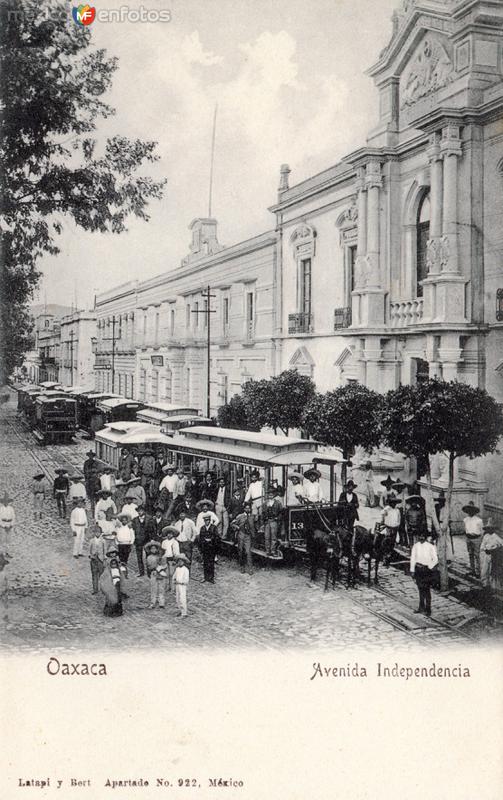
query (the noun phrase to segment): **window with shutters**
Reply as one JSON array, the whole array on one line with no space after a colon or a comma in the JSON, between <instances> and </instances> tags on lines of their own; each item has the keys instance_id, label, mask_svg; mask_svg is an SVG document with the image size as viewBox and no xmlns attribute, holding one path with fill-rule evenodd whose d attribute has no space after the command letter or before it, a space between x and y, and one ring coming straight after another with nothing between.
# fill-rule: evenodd
<instances>
[{"instance_id":1,"label":"window with shutters","mask_svg":"<svg viewBox=\"0 0 503 800\"><path fill-rule=\"evenodd\" d=\"M428 275L427 254L428 241L430 237L430 200L429 193L426 193L422 200L418 210L417 223L416 264L416 297L423 297L423 287L421 283Z\"/></svg>"}]
</instances>

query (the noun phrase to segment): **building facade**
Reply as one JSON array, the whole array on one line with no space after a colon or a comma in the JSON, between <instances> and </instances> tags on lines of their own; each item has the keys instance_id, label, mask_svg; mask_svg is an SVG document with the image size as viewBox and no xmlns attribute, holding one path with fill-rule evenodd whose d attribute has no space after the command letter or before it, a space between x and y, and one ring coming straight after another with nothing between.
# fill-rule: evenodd
<instances>
[{"instance_id":1,"label":"building facade","mask_svg":"<svg viewBox=\"0 0 503 800\"><path fill-rule=\"evenodd\" d=\"M359 381L380 392L435 376L483 387L503 403L503 4L481 0L407 0L393 16L393 37L369 72L380 95L380 117L365 146L349 154L340 163L297 185L289 186L289 167L283 166L277 204L271 209L276 215L282 258L281 332L278 338L282 369L295 366L312 376L322 391L349 381ZM492 457L478 462L467 461L459 463L456 483L457 513L467 496L477 495L493 515L503 515L502 464ZM433 465L437 487L446 482L444 459Z\"/></svg>"},{"instance_id":2,"label":"building facade","mask_svg":"<svg viewBox=\"0 0 503 800\"><path fill-rule=\"evenodd\" d=\"M230 247L222 247L217 240L217 222L213 219L195 219L189 227L192 237L189 253L178 269L142 282L131 282L97 297L96 389L111 391L146 402L189 403L208 413L207 362L208 324L210 328L210 387L209 410L212 416L247 380L267 377L275 371L273 332L276 265L276 235L269 232ZM210 290L209 314L208 309L207 286Z\"/></svg>"},{"instance_id":3,"label":"building facade","mask_svg":"<svg viewBox=\"0 0 503 800\"><path fill-rule=\"evenodd\" d=\"M95 381L94 375L95 361L93 343L96 338L96 315L94 311L86 311L80 310L61 318L60 325L59 372L59 382L64 386L77 386L85 388L93 388Z\"/></svg>"},{"instance_id":4,"label":"building facade","mask_svg":"<svg viewBox=\"0 0 503 800\"><path fill-rule=\"evenodd\" d=\"M35 383L46 381L59 381L60 355L60 331L61 319L72 311L71 307L55 304L45 304L32 307L31 312L34 323L34 349L25 355L24 366L28 379Z\"/></svg>"}]
</instances>

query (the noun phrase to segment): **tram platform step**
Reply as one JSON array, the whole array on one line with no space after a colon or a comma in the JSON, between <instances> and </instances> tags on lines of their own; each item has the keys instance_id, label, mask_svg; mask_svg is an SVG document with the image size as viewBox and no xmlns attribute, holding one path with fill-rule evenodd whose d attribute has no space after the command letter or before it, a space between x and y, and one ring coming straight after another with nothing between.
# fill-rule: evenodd
<instances>
[{"instance_id":1,"label":"tram platform step","mask_svg":"<svg viewBox=\"0 0 503 800\"><path fill-rule=\"evenodd\" d=\"M283 561L283 553L273 554L267 554L265 550L256 547L252 547L251 550L252 554L263 559L273 562L279 563ZM237 550L237 543L229 540L221 540L220 544L232 550Z\"/></svg>"}]
</instances>

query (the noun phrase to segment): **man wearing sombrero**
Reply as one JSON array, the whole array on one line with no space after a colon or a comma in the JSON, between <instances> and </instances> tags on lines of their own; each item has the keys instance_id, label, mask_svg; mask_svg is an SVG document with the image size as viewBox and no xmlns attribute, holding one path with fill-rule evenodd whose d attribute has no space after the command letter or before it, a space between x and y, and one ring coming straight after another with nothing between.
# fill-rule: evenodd
<instances>
[{"instance_id":1,"label":"man wearing sombrero","mask_svg":"<svg viewBox=\"0 0 503 800\"><path fill-rule=\"evenodd\" d=\"M480 550L483 533L483 523L479 513L480 510L472 500L468 504L462 507L462 511L466 514L464 521L467 548L470 564L470 575L480 578Z\"/></svg>"},{"instance_id":2,"label":"man wearing sombrero","mask_svg":"<svg viewBox=\"0 0 503 800\"><path fill-rule=\"evenodd\" d=\"M311 503L320 503L324 501L324 494L320 482L321 474L319 470L315 468L311 468L303 473L305 479L303 489L304 499Z\"/></svg>"},{"instance_id":3,"label":"man wearing sombrero","mask_svg":"<svg viewBox=\"0 0 503 800\"><path fill-rule=\"evenodd\" d=\"M355 521L359 519L358 509L359 507L359 502L355 490L357 485L352 480L348 480L344 486L343 492L340 494L338 502L345 507L347 516L347 524L349 529L352 530L354 526Z\"/></svg>"},{"instance_id":4,"label":"man wearing sombrero","mask_svg":"<svg viewBox=\"0 0 503 800\"><path fill-rule=\"evenodd\" d=\"M393 545L396 543L401 524L401 513L398 506L400 501L395 495L389 495L386 500L386 504L382 513L382 522L386 529L388 535L391 539Z\"/></svg>"},{"instance_id":5,"label":"man wearing sombrero","mask_svg":"<svg viewBox=\"0 0 503 800\"><path fill-rule=\"evenodd\" d=\"M212 525L218 526L219 520L217 515L213 512L214 506L210 500L206 499L207 500L202 500L196 503L196 508L199 513L196 519L196 527L198 534L203 526L205 516L209 514L210 519Z\"/></svg>"},{"instance_id":6,"label":"man wearing sombrero","mask_svg":"<svg viewBox=\"0 0 503 800\"><path fill-rule=\"evenodd\" d=\"M86 452L87 458L83 465L83 469L85 484L87 495L91 504L91 510L94 514L95 495L100 487L98 476L99 472L99 466L96 460L94 451L90 450Z\"/></svg>"},{"instance_id":7,"label":"man wearing sombrero","mask_svg":"<svg viewBox=\"0 0 503 800\"><path fill-rule=\"evenodd\" d=\"M53 482L53 497L56 501L58 512L58 516L61 518L66 518L66 500L69 494L70 486L68 476L64 468L58 468L55 470L56 476Z\"/></svg>"},{"instance_id":8,"label":"man wearing sombrero","mask_svg":"<svg viewBox=\"0 0 503 800\"><path fill-rule=\"evenodd\" d=\"M295 471L288 474L287 502L287 506L296 506L300 505L304 496L303 487L303 475L300 473Z\"/></svg>"}]
</instances>

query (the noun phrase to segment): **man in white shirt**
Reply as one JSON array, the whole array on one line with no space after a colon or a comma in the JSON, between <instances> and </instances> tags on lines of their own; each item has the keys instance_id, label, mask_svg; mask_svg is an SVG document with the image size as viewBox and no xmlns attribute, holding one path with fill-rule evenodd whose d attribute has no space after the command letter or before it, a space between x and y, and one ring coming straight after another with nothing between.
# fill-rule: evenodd
<instances>
[{"instance_id":1,"label":"man in white shirt","mask_svg":"<svg viewBox=\"0 0 503 800\"><path fill-rule=\"evenodd\" d=\"M182 508L179 513L179 517L174 526L179 533L177 539L181 553L185 554L187 557L190 564L191 562L194 542L198 535L196 526L193 520L188 517L185 510Z\"/></svg>"},{"instance_id":2,"label":"man in white shirt","mask_svg":"<svg viewBox=\"0 0 503 800\"><path fill-rule=\"evenodd\" d=\"M464 519L467 549L470 562L470 574L480 578L480 549L482 538L484 533L483 526L483 522L479 514L480 509L471 501L461 509L467 515Z\"/></svg>"},{"instance_id":3,"label":"man in white shirt","mask_svg":"<svg viewBox=\"0 0 503 800\"><path fill-rule=\"evenodd\" d=\"M171 500L176 494L178 483L178 476L175 474L173 465L168 465L163 468L163 472L167 473L160 483L159 487L159 491L166 489L169 494Z\"/></svg>"},{"instance_id":4,"label":"man in white shirt","mask_svg":"<svg viewBox=\"0 0 503 800\"><path fill-rule=\"evenodd\" d=\"M119 522L120 524L116 531L116 539L118 548L119 558L121 564L127 565L132 546L135 541L135 534L131 522L131 518L129 514L124 511L125 506L119 516Z\"/></svg>"},{"instance_id":5,"label":"man in white shirt","mask_svg":"<svg viewBox=\"0 0 503 800\"><path fill-rule=\"evenodd\" d=\"M184 473L181 467L177 472L176 493L176 497L184 496L187 488L188 478Z\"/></svg>"},{"instance_id":6,"label":"man in white shirt","mask_svg":"<svg viewBox=\"0 0 503 800\"><path fill-rule=\"evenodd\" d=\"M310 469L304 473L305 480L303 486L303 494L306 501L313 503L320 503L324 501L324 494L320 482L321 473L316 469Z\"/></svg>"},{"instance_id":7,"label":"man in white shirt","mask_svg":"<svg viewBox=\"0 0 503 800\"><path fill-rule=\"evenodd\" d=\"M100 498L96 504L95 509L94 518L96 522L99 519L98 514L100 511L106 513L107 509L111 509L114 515L117 513L117 508L108 490L102 490L98 493Z\"/></svg>"},{"instance_id":8,"label":"man in white shirt","mask_svg":"<svg viewBox=\"0 0 503 800\"><path fill-rule=\"evenodd\" d=\"M100 482L101 490L108 491L112 495L115 493L116 487L115 477L111 467L105 467L103 474L101 474L100 478Z\"/></svg>"},{"instance_id":9,"label":"man in white shirt","mask_svg":"<svg viewBox=\"0 0 503 800\"><path fill-rule=\"evenodd\" d=\"M433 577L433 571L438 563L438 558L436 548L432 543L426 541L426 533L423 529L419 535L419 541L415 543L412 548L410 562L410 571L411 575L415 580L418 587L419 595L419 606L415 613L424 613L428 616L431 616L431 585Z\"/></svg>"},{"instance_id":10,"label":"man in white shirt","mask_svg":"<svg viewBox=\"0 0 503 800\"><path fill-rule=\"evenodd\" d=\"M215 513L219 519L218 532L222 539L226 539L229 525L229 513L227 507L230 500L228 487L227 489L225 481L222 477L218 483L218 490L215 505Z\"/></svg>"},{"instance_id":11,"label":"man in white shirt","mask_svg":"<svg viewBox=\"0 0 503 800\"><path fill-rule=\"evenodd\" d=\"M300 505L304 496L303 482L303 477L301 473L293 472L288 476L287 501L287 506L296 506Z\"/></svg>"},{"instance_id":12,"label":"man in white shirt","mask_svg":"<svg viewBox=\"0 0 503 800\"><path fill-rule=\"evenodd\" d=\"M85 486L82 479L79 475L75 475L70 477L71 483L69 493L69 500L75 504L78 499L82 499L85 501L87 496Z\"/></svg>"},{"instance_id":13,"label":"man in white shirt","mask_svg":"<svg viewBox=\"0 0 503 800\"><path fill-rule=\"evenodd\" d=\"M204 525L204 517L209 516L210 520L210 524L218 526L219 521L218 516L214 513L213 508L213 502L206 500L202 500L195 505L199 512L196 521L196 528L198 535Z\"/></svg>"},{"instance_id":14,"label":"man in white shirt","mask_svg":"<svg viewBox=\"0 0 503 800\"><path fill-rule=\"evenodd\" d=\"M251 503L251 521L255 531L260 526L262 507L265 499L263 495L263 483L258 472L255 471L250 474L250 483L246 493L244 503Z\"/></svg>"},{"instance_id":15,"label":"man in white shirt","mask_svg":"<svg viewBox=\"0 0 503 800\"><path fill-rule=\"evenodd\" d=\"M128 515L130 519L135 519L138 515L137 508L137 504L134 499L134 498L127 494L125 500L125 502L120 513Z\"/></svg>"},{"instance_id":16,"label":"man in white shirt","mask_svg":"<svg viewBox=\"0 0 503 800\"><path fill-rule=\"evenodd\" d=\"M397 539L397 535L399 531L401 522L401 516L400 509L397 507L399 502L398 498L392 495L387 498L387 503L382 513L382 521L387 530L387 535L391 537L392 543L395 544Z\"/></svg>"},{"instance_id":17,"label":"man in white shirt","mask_svg":"<svg viewBox=\"0 0 503 800\"><path fill-rule=\"evenodd\" d=\"M70 517L70 526L74 537L73 556L75 558L83 557L83 545L86 531L88 524L87 514L84 505L84 499L78 498L76 507L72 511Z\"/></svg>"},{"instance_id":18,"label":"man in white shirt","mask_svg":"<svg viewBox=\"0 0 503 800\"><path fill-rule=\"evenodd\" d=\"M164 527L162 531L163 539L161 545L162 550L164 555L167 560L168 568L168 574L167 578L168 582L168 591L171 591L173 587L173 575L176 567L175 560L180 554L180 548L176 537L178 536L178 531L172 524Z\"/></svg>"},{"instance_id":19,"label":"man in white shirt","mask_svg":"<svg viewBox=\"0 0 503 800\"><path fill-rule=\"evenodd\" d=\"M7 492L5 492L0 500L0 534L1 538L0 547L0 551L7 555L9 554L9 550L11 543L11 535L16 523L16 517L14 508L12 505L12 499Z\"/></svg>"}]
</instances>

